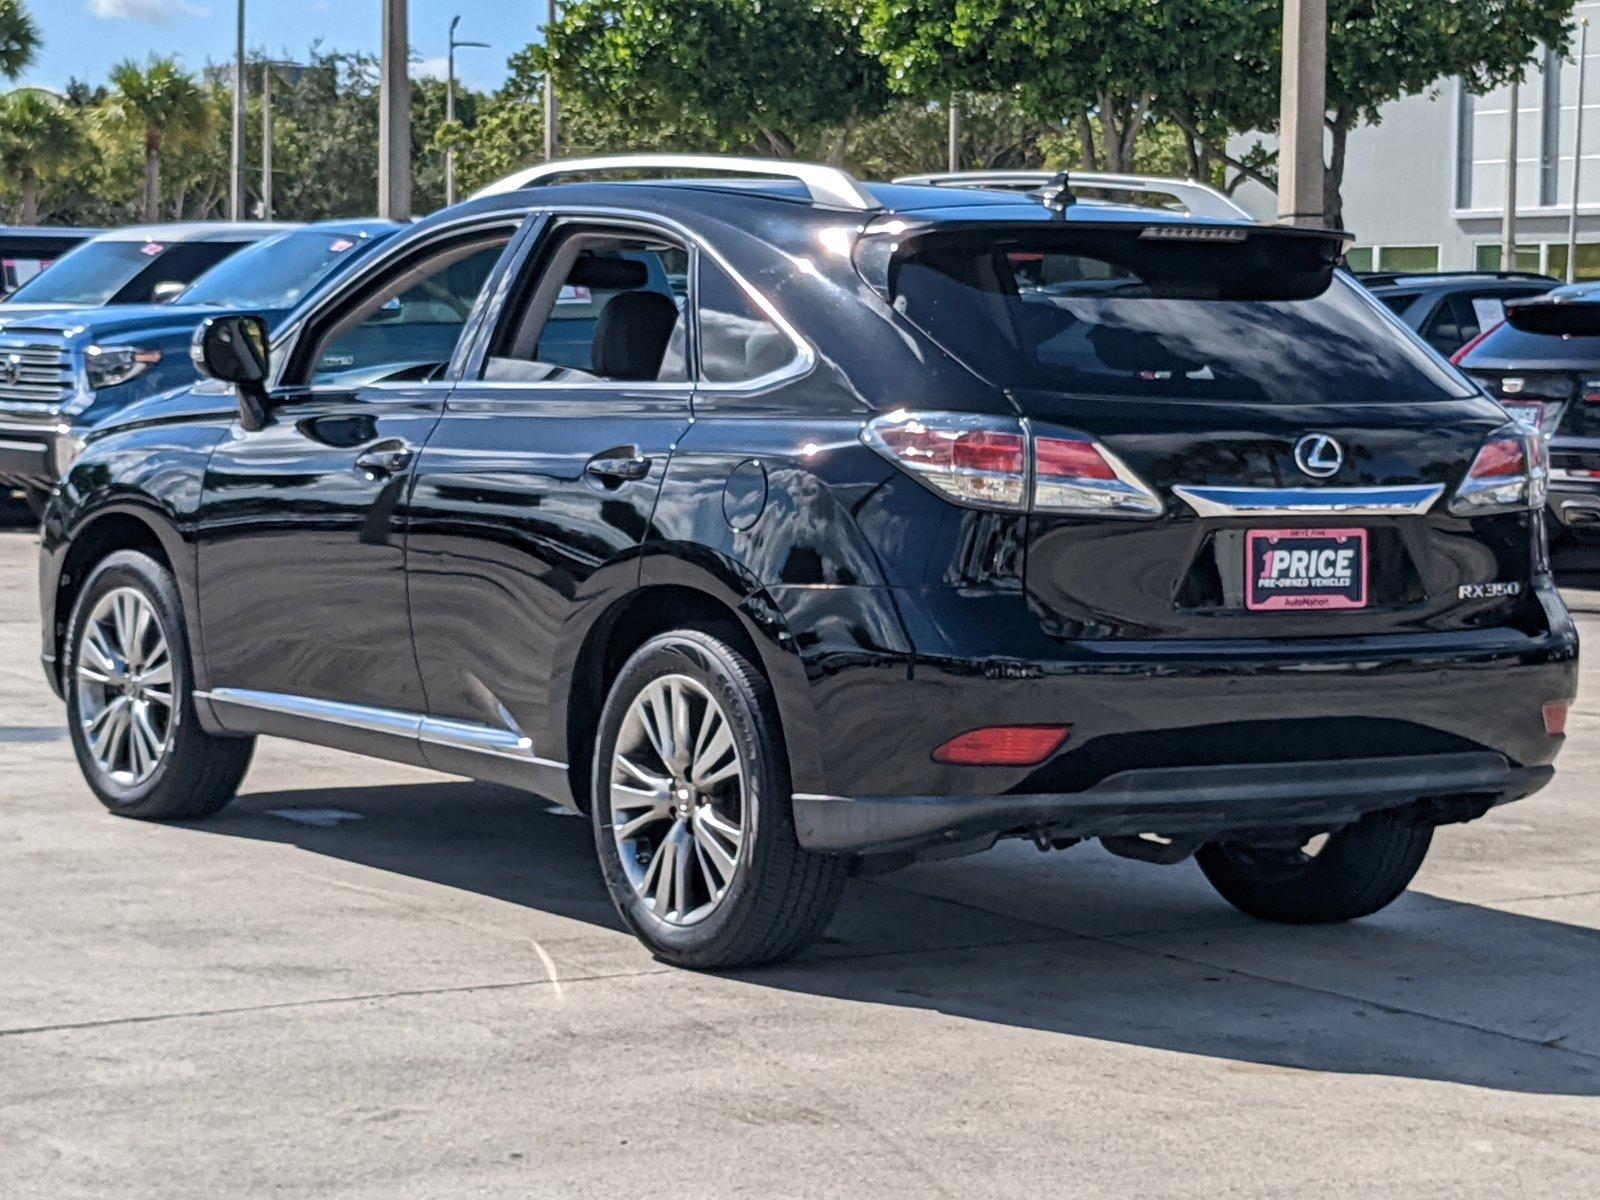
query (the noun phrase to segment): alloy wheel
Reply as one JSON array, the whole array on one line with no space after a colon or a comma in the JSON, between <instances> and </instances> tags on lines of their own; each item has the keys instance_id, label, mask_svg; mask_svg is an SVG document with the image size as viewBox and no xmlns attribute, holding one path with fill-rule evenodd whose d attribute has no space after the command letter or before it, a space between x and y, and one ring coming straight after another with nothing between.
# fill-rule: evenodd
<instances>
[{"instance_id":1,"label":"alloy wheel","mask_svg":"<svg viewBox=\"0 0 1600 1200\"><path fill-rule=\"evenodd\" d=\"M749 789L746 764L723 706L703 684L684 674L668 674L650 681L633 700L620 726L609 770L612 831L621 865L636 895L657 918L672 925L693 925L707 918L722 901L740 869L749 820Z\"/></svg>"},{"instance_id":2,"label":"alloy wheel","mask_svg":"<svg viewBox=\"0 0 1600 1200\"><path fill-rule=\"evenodd\" d=\"M161 763L171 742L174 707L174 680L171 648L153 606L141 592L124 586L108 592L96 602L84 626L79 644L74 677L78 714L84 743L102 774L123 787L136 787L149 779Z\"/></svg>"}]
</instances>

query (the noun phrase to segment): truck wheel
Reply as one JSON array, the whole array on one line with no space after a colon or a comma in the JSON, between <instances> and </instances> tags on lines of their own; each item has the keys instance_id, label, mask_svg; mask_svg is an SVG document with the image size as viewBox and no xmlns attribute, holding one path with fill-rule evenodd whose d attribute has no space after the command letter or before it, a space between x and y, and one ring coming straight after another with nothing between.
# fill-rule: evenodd
<instances>
[{"instance_id":1,"label":"truck wheel","mask_svg":"<svg viewBox=\"0 0 1600 1200\"><path fill-rule=\"evenodd\" d=\"M793 956L820 934L838 904L848 872L847 858L807 853L795 839L786 755L775 703L767 681L746 657L719 638L687 628L652 638L627 661L611 689L600 720L594 764L592 818L599 860L610 896L624 922L658 958L679 966L715 969L769 963Z\"/></svg>"},{"instance_id":2,"label":"truck wheel","mask_svg":"<svg viewBox=\"0 0 1600 1200\"><path fill-rule=\"evenodd\" d=\"M117 815L150 820L192 820L215 814L232 799L248 767L255 739L211 736L199 726L192 699L192 674L176 585L169 572L149 556L132 550L110 554L94 569L75 604L69 624L63 672L70 738L85 778L101 802Z\"/></svg>"},{"instance_id":3,"label":"truck wheel","mask_svg":"<svg viewBox=\"0 0 1600 1200\"><path fill-rule=\"evenodd\" d=\"M1346 921L1375 913L1396 899L1406 888L1422 864L1431 842L1433 826L1419 823L1404 809L1371 813L1354 824L1331 833L1315 852L1299 847L1217 842L1202 847L1195 856L1206 878L1223 898L1245 913L1269 921L1304 924Z\"/></svg>"}]
</instances>

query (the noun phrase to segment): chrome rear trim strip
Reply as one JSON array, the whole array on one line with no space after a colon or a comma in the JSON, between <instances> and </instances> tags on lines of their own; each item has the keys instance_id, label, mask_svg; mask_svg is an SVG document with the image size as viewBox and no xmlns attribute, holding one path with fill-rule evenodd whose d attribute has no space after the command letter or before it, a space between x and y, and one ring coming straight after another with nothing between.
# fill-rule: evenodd
<instances>
[{"instance_id":1,"label":"chrome rear trim strip","mask_svg":"<svg viewBox=\"0 0 1600 1200\"><path fill-rule=\"evenodd\" d=\"M1372 516L1421 515L1429 511L1446 489L1442 483L1387 487L1266 488L1175 485L1172 491L1202 517L1287 517L1311 515Z\"/></svg>"},{"instance_id":2,"label":"chrome rear trim strip","mask_svg":"<svg viewBox=\"0 0 1600 1200\"><path fill-rule=\"evenodd\" d=\"M509 758L535 765L565 770L568 764L535 756L531 739L512 730L400 711L277 693L225 687L194 693L197 701L225 704L426 742L468 752Z\"/></svg>"}]
</instances>

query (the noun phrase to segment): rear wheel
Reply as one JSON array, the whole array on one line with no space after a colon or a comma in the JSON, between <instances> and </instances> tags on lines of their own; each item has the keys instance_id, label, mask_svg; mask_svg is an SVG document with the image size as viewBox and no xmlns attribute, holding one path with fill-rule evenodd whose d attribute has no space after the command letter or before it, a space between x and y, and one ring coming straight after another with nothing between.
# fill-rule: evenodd
<instances>
[{"instance_id":1,"label":"rear wheel","mask_svg":"<svg viewBox=\"0 0 1600 1200\"><path fill-rule=\"evenodd\" d=\"M192 676L175 581L161 565L141 552L118 551L95 567L74 607L69 626L63 673L70 738L85 778L106 808L119 815L152 820L187 820L213 815L231 800L248 767L255 739L212 736L199 727L192 700Z\"/></svg>"},{"instance_id":2,"label":"rear wheel","mask_svg":"<svg viewBox=\"0 0 1600 1200\"><path fill-rule=\"evenodd\" d=\"M727 643L699 630L679 630L647 641L624 665L607 699L600 722L593 776L593 821L598 854L610 896L623 920L656 956L679 966L725 968L777 961L796 954L820 934L838 904L848 871L847 859L808 853L796 842L782 733L770 687L751 662Z\"/></svg>"},{"instance_id":3,"label":"rear wheel","mask_svg":"<svg viewBox=\"0 0 1600 1200\"><path fill-rule=\"evenodd\" d=\"M1246 914L1270 921L1303 924L1345 921L1373 914L1395 900L1405 890L1421 866L1431 842L1433 826L1419 823L1403 809L1372 813L1352 825L1300 845L1272 845L1218 842L1203 846L1195 856L1205 876L1222 897Z\"/></svg>"}]
</instances>

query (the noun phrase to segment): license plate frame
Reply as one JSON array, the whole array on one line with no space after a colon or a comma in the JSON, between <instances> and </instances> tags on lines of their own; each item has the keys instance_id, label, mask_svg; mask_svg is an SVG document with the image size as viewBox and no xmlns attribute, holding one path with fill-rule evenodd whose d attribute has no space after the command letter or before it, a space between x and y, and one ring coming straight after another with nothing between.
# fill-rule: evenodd
<instances>
[{"instance_id":1,"label":"license plate frame","mask_svg":"<svg viewBox=\"0 0 1600 1200\"><path fill-rule=\"evenodd\" d=\"M1359 610L1369 607L1370 549L1367 529L1355 527L1308 527L1280 529L1253 529L1246 531L1245 562L1245 601L1248 612L1318 612ZM1341 557L1344 551L1354 551L1353 560ZM1286 554L1288 558L1274 558L1273 554Z\"/></svg>"}]
</instances>

